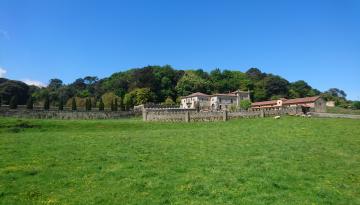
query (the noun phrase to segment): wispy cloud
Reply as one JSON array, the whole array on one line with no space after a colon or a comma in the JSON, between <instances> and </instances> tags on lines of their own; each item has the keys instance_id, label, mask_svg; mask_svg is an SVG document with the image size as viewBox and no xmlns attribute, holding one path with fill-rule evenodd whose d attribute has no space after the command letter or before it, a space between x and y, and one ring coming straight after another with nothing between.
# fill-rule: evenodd
<instances>
[{"instance_id":1,"label":"wispy cloud","mask_svg":"<svg viewBox=\"0 0 360 205\"><path fill-rule=\"evenodd\" d=\"M0 38L4 38L8 40L9 38L10 40L10 37L7 31L5 30L0 29Z\"/></svg>"},{"instance_id":2,"label":"wispy cloud","mask_svg":"<svg viewBox=\"0 0 360 205\"><path fill-rule=\"evenodd\" d=\"M23 79L25 80L21 80L28 85L33 85L39 87L46 87L46 84L40 81L27 79Z\"/></svg>"},{"instance_id":3,"label":"wispy cloud","mask_svg":"<svg viewBox=\"0 0 360 205\"><path fill-rule=\"evenodd\" d=\"M5 75L7 72L5 69L0 67L0 76L1 78L5 77Z\"/></svg>"}]
</instances>

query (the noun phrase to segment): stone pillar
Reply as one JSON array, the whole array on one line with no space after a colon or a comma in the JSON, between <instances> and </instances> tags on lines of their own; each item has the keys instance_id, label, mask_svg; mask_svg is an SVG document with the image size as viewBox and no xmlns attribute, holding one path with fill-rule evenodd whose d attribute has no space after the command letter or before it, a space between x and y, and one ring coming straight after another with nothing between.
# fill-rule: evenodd
<instances>
[{"instance_id":1,"label":"stone pillar","mask_svg":"<svg viewBox=\"0 0 360 205\"><path fill-rule=\"evenodd\" d=\"M264 116L264 110L262 109L260 109L260 117L263 118Z\"/></svg>"},{"instance_id":2,"label":"stone pillar","mask_svg":"<svg viewBox=\"0 0 360 205\"><path fill-rule=\"evenodd\" d=\"M228 117L228 111L225 110L223 113L223 121L227 121Z\"/></svg>"},{"instance_id":3,"label":"stone pillar","mask_svg":"<svg viewBox=\"0 0 360 205\"><path fill-rule=\"evenodd\" d=\"M147 111L144 107L142 110L143 121L147 121Z\"/></svg>"},{"instance_id":4,"label":"stone pillar","mask_svg":"<svg viewBox=\"0 0 360 205\"><path fill-rule=\"evenodd\" d=\"M190 115L189 111L186 111L185 114L185 122L190 122Z\"/></svg>"}]
</instances>

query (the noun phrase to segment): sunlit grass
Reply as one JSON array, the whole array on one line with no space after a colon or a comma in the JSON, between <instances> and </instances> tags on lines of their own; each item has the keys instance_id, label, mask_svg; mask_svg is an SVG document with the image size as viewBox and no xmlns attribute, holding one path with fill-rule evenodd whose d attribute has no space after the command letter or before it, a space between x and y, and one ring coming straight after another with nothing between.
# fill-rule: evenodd
<instances>
[{"instance_id":1,"label":"sunlit grass","mask_svg":"<svg viewBox=\"0 0 360 205\"><path fill-rule=\"evenodd\" d=\"M0 204L184 204L360 204L360 120L340 119L325 119L288 117L277 120L271 118L234 120L226 122L184 123L159 123L143 122L139 119L86 121L23 120L0 118Z\"/></svg>"}]
</instances>

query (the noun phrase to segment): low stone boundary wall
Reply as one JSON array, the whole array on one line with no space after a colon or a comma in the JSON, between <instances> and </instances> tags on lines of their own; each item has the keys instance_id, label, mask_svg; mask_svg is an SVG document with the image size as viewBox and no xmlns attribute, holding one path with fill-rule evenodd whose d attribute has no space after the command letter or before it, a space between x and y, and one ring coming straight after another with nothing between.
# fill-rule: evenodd
<instances>
[{"instance_id":1,"label":"low stone boundary wall","mask_svg":"<svg viewBox=\"0 0 360 205\"><path fill-rule=\"evenodd\" d=\"M310 114L315 117L333 118L343 118L356 119L360 119L360 115L343 114L327 113L319 113L311 112Z\"/></svg>"},{"instance_id":2,"label":"low stone boundary wall","mask_svg":"<svg viewBox=\"0 0 360 205\"><path fill-rule=\"evenodd\" d=\"M47 110L49 111L43 110L35 110L17 109L11 110L13 109L0 109L0 116L7 117L27 118L44 119L115 119L132 117L141 115L142 114L130 111L61 111Z\"/></svg>"},{"instance_id":3,"label":"low stone boundary wall","mask_svg":"<svg viewBox=\"0 0 360 205\"><path fill-rule=\"evenodd\" d=\"M209 112L203 111L197 112L196 110L192 109L143 109L143 121L155 121L176 122L183 121L187 122L200 121L224 121L235 118L249 118L264 117L280 115L298 115L303 114L301 108L297 107L291 107L289 108L276 109L270 110L248 111L233 112L223 111L207 111Z\"/></svg>"}]
</instances>

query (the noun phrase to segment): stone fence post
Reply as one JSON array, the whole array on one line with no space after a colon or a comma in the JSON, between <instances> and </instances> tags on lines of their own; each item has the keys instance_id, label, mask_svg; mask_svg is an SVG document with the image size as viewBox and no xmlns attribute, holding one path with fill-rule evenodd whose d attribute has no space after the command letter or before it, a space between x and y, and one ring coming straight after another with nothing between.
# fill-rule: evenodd
<instances>
[{"instance_id":1,"label":"stone fence post","mask_svg":"<svg viewBox=\"0 0 360 205\"><path fill-rule=\"evenodd\" d=\"M223 113L223 121L227 121L228 117L228 111L225 110Z\"/></svg>"},{"instance_id":2,"label":"stone fence post","mask_svg":"<svg viewBox=\"0 0 360 205\"><path fill-rule=\"evenodd\" d=\"M262 109L260 109L260 117L263 118L264 118L264 110Z\"/></svg>"},{"instance_id":3,"label":"stone fence post","mask_svg":"<svg viewBox=\"0 0 360 205\"><path fill-rule=\"evenodd\" d=\"M190 115L189 111L186 111L185 114L185 122L190 122Z\"/></svg>"},{"instance_id":4,"label":"stone fence post","mask_svg":"<svg viewBox=\"0 0 360 205\"><path fill-rule=\"evenodd\" d=\"M147 111L144 107L142 110L143 121L147 121Z\"/></svg>"}]
</instances>

